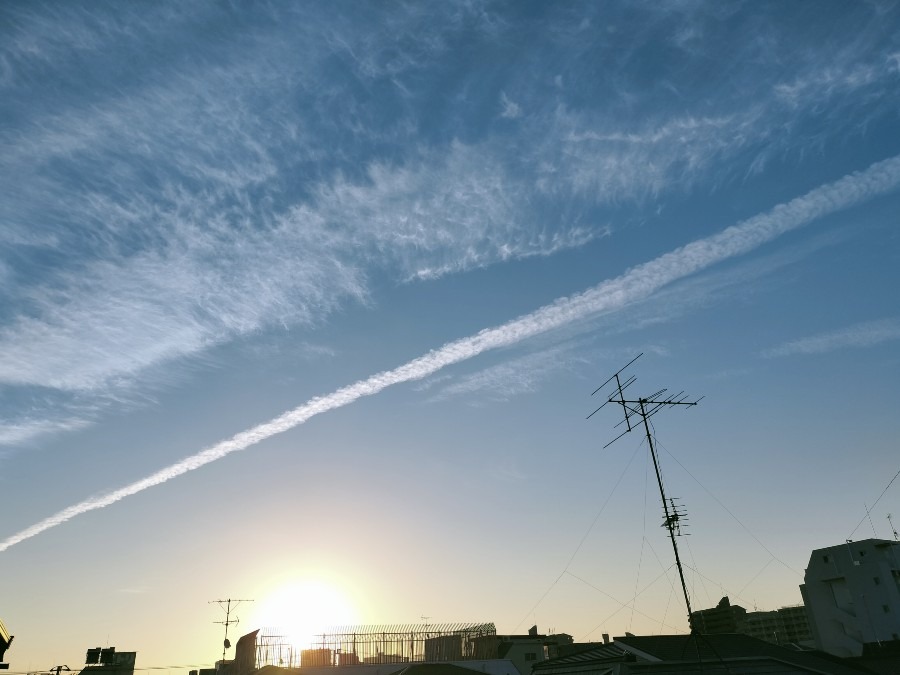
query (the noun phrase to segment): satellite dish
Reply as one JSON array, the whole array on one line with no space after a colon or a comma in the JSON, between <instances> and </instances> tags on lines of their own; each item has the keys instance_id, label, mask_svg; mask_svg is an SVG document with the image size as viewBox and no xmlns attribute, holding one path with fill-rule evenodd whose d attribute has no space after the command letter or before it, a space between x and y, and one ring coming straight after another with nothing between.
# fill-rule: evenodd
<instances>
[{"instance_id":1,"label":"satellite dish","mask_svg":"<svg viewBox=\"0 0 900 675\"><path fill-rule=\"evenodd\" d=\"M231 645L230 641L226 638L224 641L224 645L225 649L227 649L231 647Z\"/></svg>"}]
</instances>

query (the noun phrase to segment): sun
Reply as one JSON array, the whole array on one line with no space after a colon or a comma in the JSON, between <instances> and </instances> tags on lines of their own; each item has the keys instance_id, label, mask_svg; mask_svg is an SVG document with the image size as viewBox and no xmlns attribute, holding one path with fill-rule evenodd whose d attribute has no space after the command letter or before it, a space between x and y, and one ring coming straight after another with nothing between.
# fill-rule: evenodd
<instances>
[{"instance_id":1,"label":"sun","mask_svg":"<svg viewBox=\"0 0 900 675\"><path fill-rule=\"evenodd\" d=\"M359 624L359 613L355 605L340 588L325 580L310 578L290 581L278 587L257 605L254 611L256 626L277 629L287 642L296 648L305 649L313 645L316 637L334 627Z\"/></svg>"}]
</instances>

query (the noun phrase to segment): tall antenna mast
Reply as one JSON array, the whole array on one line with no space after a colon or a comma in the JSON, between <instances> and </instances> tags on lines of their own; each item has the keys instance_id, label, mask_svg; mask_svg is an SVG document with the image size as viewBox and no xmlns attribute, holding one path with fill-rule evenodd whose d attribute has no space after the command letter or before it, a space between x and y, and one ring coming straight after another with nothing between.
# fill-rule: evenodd
<instances>
[{"instance_id":1,"label":"tall antenna mast","mask_svg":"<svg viewBox=\"0 0 900 675\"><path fill-rule=\"evenodd\" d=\"M625 424L625 430L604 446L604 449L629 432L643 427L649 447L657 479L664 515L663 527L667 529L672 545L685 601L691 634L700 632L693 624L690 600L677 543L676 536L681 536L682 521L687 521L685 510L666 495L661 475L657 454L648 420L652 416L664 408L683 406L687 407L697 405L703 397L689 402L689 396L682 391L673 395L666 394L667 389L662 389L646 397L626 398L624 393L636 380L635 376L626 376L622 373L640 357L641 353L624 366L593 392L592 396L611 383L615 382L615 389L607 396L605 401L586 418L589 419L608 403L613 403L621 406L624 417L615 427Z\"/></svg>"},{"instance_id":2,"label":"tall antenna mast","mask_svg":"<svg viewBox=\"0 0 900 675\"><path fill-rule=\"evenodd\" d=\"M253 602L253 599L229 599L209 601L209 604L218 604L225 613L225 621L214 621L213 623L221 624L225 626L224 635L222 661L224 662L227 649L231 646L228 636L228 629L230 625L236 625L240 622L238 616L231 620L232 603L236 606L243 602Z\"/></svg>"}]
</instances>

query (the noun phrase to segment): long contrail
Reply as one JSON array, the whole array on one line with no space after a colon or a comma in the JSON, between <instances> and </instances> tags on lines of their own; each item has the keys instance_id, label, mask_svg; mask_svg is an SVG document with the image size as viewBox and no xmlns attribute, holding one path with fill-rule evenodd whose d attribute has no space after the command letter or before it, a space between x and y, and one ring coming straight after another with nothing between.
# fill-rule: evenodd
<instances>
[{"instance_id":1,"label":"long contrail","mask_svg":"<svg viewBox=\"0 0 900 675\"><path fill-rule=\"evenodd\" d=\"M317 397L271 420L231 437L133 483L103 495L95 496L65 509L9 537L0 543L0 552L84 513L111 505L118 501L256 444L274 435L291 429L322 413L347 405L363 397L376 394L390 386L427 377L447 366L461 362L490 350L512 345L531 337L596 314L615 310L648 296L665 285L731 257L748 252L788 231L807 224L820 217L836 212L895 189L900 185L900 159L899 155L820 187L711 236L695 241L628 270L620 276L606 281L579 294L563 298L504 324L446 344L394 369L381 372L326 395Z\"/></svg>"}]
</instances>

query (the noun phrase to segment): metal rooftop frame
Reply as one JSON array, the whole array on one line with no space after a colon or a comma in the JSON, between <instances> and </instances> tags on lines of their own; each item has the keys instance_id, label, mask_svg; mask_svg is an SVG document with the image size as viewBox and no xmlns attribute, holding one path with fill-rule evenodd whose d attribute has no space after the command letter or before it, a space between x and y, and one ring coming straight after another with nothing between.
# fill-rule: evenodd
<instances>
[{"instance_id":1,"label":"metal rooftop frame","mask_svg":"<svg viewBox=\"0 0 900 675\"><path fill-rule=\"evenodd\" d=\"M402 624L335 627L314 637L314 642L307 648L289 645L279 629L263 628L257 638L257 668L267 665L287 667L312 666L342 666L371 664L469 660L477 657L475 641L479 638L497 635L494 623L446 623L442 624Z\"/></svg>"}]
</instances>

